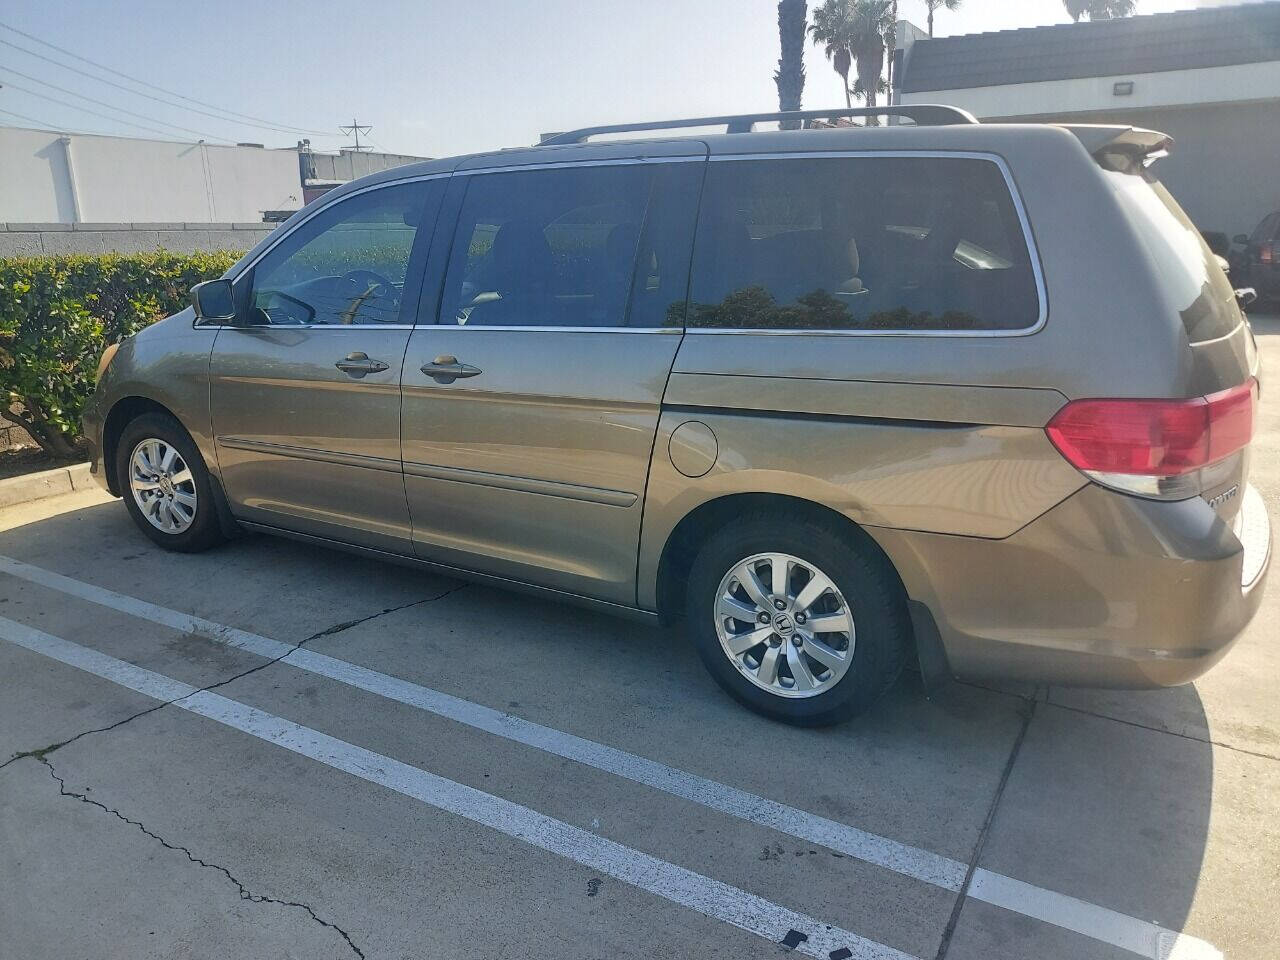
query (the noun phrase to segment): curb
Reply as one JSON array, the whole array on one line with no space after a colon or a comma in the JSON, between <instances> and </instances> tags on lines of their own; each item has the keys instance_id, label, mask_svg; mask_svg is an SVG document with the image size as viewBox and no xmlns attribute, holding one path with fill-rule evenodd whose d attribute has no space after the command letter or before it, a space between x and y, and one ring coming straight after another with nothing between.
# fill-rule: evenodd
<instances>
[{"instance_id":1,"label":"curb","mask_svg":"<svg viewBox=\"0 0 1280 960\"><path fill-rule=\"evenodd\" d=\"M88 462L0 480L0 508L8 507L62 494L98 487L90 472L90 466Z\"/></svg>"}]
</instances>

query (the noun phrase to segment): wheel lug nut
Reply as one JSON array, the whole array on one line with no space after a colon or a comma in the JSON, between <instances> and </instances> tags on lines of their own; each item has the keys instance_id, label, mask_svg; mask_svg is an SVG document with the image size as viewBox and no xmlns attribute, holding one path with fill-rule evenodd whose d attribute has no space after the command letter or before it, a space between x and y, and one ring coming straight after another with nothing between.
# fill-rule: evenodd
<instances>
[{"instance_id":1,"label":"wheel lug nut","mask_svg":"<svg viewBox=\"0 0 1280 960\"><path fill-rule=\"evenodd\" d=\"M776 599L774 602L775 609L782 610L785 608L785 602L780 599Z\"/></svg>"},{"instance_id":2,"label":"wheel lug nut","mask_svg":"<svg viewBox=\"0 0 1280 960\"><path fill-rule=\"evenodd\" d=\"M805 624L807 617L803 614L797 614L795 618L797 624Z\"/></svg>"},{"instance_id":3,"label":"wheel lug nut","mask_svg":"<svg viewBox=\"0 0 1280 960\"><path fill-rule=\"evenodd\" d=\"M761 623L766 623L770 622L770 617L766 612L761 612L758 617L758 621Z\"/></svg>"},{"instance_id":4,"label":"wheel lug nut","mask_svg":"<svg viewBox=\"0 0 1280 960\"><path fill-rule=\"evenodd\" d=\"M801 636L797 635L793 635L792 640L793 645L797 648L800 648L803 644L803 640Z\"/></svg>"}]
</instances>

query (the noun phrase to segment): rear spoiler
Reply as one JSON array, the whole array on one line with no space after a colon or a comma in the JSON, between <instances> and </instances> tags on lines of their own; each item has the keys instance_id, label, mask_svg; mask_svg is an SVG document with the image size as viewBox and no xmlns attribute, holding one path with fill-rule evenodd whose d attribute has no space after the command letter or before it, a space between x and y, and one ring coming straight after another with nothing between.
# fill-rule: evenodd
<instances>
[{"instance_id":1,"label":"rear spoiler","mask_svg":"<svg viewBox=\"0 0 1280 960\"><path fill-rule=\"evenodd\" d=\"M1137 172L1169 153L1174 141L1169 135L1156 131L1142 128L1113 125L1061 125L1079 139L1085 148L1104 169L1127 173Z\"/></svg>"}]
</instances>

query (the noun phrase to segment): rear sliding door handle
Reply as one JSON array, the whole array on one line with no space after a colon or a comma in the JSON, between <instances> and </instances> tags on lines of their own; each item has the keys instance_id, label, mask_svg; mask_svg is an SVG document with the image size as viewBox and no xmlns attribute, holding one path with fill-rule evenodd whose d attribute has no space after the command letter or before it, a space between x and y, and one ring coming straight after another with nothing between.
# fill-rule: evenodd
<instances>
[{"instance_id":1,"label":"rear sliding door handle","mask_svg":"<svg viewBox=\"0 0 1280 960\"><path fill-rule=\"evenodd\" d=\"M438 356L435 360L420 367L421 372L441 384L451 383L458 379L473 377L479 375L482 371L474 366L458 362L456 357L449 355Z\"/></svg>"},{"instance_id":2,"label":"rear sliding door handle","mask_svg":"<svg viewBox=\"0 0 1280 960\"><path fill-rule=\"evenodd\" d=\"M346 357L336 362L334 366L356 379L362 378L370 373L382 372L388 369L388 365L383 362L371 359L364 352L352 352Z\"/></svg>"}]
</instances>

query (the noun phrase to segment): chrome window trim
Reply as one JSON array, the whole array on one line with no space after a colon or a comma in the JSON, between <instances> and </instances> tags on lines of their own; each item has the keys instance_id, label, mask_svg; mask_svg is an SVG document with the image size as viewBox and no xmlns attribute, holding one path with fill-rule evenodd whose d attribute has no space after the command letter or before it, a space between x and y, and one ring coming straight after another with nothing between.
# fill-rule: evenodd
<instances>
[{"instance_id":1,"label":"chrome window trim","mask_svg":"<svg viewBox=\"0 0 1280 960\"><path fill-rule=\"evenodd\" d=\"M687 333L701 335L726 335L957 338L1003 338L1031 336L1041 331L1048 321L1049 306L1040 254L1021 194L1006 161L999 154L981 151L937 150L836 150L828 151L788 151L658 157L608 158L511 165L439 172L384 181L353 191L320 206L279 236L251 260L234 269L233 283L289 236L320 212L353 197L375 190L409 183L463 176L589 166L615 166L662 163L851 158L922 158L983 160L994 163L1000 171L1011 196L1027 248L1037 290L1039 313L1035 323L1027 327L1005 330L879 330L716 328L683 326L666 328L528 326L520 325L480 326L473 329L502 330L539 330L553 332ZM310 325L294 329L349 329L412 330L429 327L464 330L466 325L426 324ZM198 325L204 329L277 329L271 325Z\"/></svg>"},{"instance_id":2,"label":"chrome window trim","mask_svg":"<svg viewBox=\"0 0 1280 960\"><path fill-rule=\"evenodd\" d=\"M196 329L221 330L413 330L416 326L409 324L372 324L298 324L294 325L274 324L225 325L200 325Z\"/></svg>"},{"instance_id":3,"label":"chrome window trim","mask_svg":"<svg viewBox=\"0 0 1280 960\"><path fill-rule=\"evenodd\" d=\"M547 332L653 334L683 334L686 330L682 327L637 328L618 326L563 326L523 325L477 325L473 326L454 324L436 324L421 324L413 329L506 331L543 331Z\"/></svg>"},{"instance_id":4,"label":"chrome window trim","mask_svg":"<svg viewBox=\"0 0 1280 960\"><path fill-rule=\"evenodd\" d=\"M1037 291L1039 310L1036 321L1030 326L1013 329L967 330L875 330L722 328L684 326L686 333L701 335L828 336L849 337L994 338L1026 337L1040 332L1047 323L1049 310L1044 274L1034 235L1022 198L1006 161L998 154L979 151L919 150L873 150L839 151L822 151L719 154L709 157L710 162L766 160L853 158L885 158L908 159L922 158L983 160L995 163L1002 175L1013 202L1027 248Z\"/></svg>"}]
</instances>

